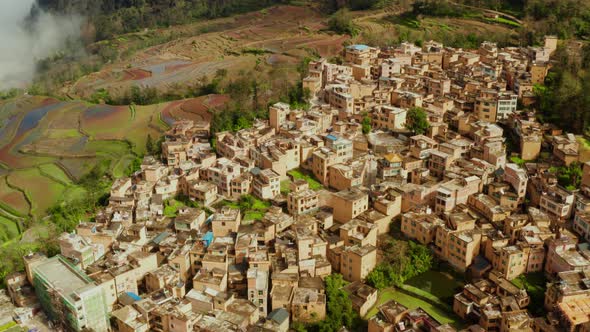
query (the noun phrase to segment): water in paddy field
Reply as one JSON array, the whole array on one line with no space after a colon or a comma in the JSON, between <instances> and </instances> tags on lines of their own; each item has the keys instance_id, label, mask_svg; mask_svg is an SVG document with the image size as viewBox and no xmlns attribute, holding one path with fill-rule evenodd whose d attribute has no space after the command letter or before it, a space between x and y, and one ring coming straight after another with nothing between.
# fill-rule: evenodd
<instances>
[{"instance_id":1,"label":"water in paddy field","mask_svg":"<svg viewBox=\"0 0 590 332\"><path fill-rule=\"evenodd\" d=\"M36 127L41 119L49 112L53 110L58 109L68 103L63 102L52 104L38 108L27 113L21 122L17 132L17 137L28 131Z\"/></svg>"},{"instance_id":2,"label":"water in paddy field","mask_svg":"<svg viewBox=\"0 0 590 332\"><path fill-rule=\"evenodd\" d=\"M99 119L103 117L106 117L118 111L118 108L113 106L107 105L96 105L86 109L83 114L83 118L90 120L95 119Z\"/></svg>"}]
</instances>

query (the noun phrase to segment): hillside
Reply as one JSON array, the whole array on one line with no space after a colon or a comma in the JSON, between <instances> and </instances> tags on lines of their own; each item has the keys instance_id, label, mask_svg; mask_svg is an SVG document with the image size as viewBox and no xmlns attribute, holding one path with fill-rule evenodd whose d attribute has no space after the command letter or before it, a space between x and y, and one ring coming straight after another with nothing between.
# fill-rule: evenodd
<instances>
[{"instance_id":1,"label":"hillside","mask_svg":"<svg viewBox=\"0 0 590 332\"><path fill-rule=\"evenodd\" d=\"M16 92L4 94L0 103L0 164L0 214L5 225L0 231L0 241L18 238L18 234L44 217L48 208L55 208L58 202L71 202L88 199L88 194L80 183L98 167L111 180L133 169L134 161L145 152L148 138L157 139L172 120L185 118L212 121L212 130L236 130L257 116L265 116L268 103L280 100L292 103L305 102L300 86L305 61L320 56L337 59L345 44L362 42L380 46L389 46L404 40L416 41L434 39L457 46L474 47L481 41L487 39L513 44L518 42L518 27L502 22L487 22L481 15L457 17L439 17L416 15L402 4L392 1L350 2L357 7L370 9L351 12L350 21L359 31L353 36L332 32L332 18L325 13L338 9L327 6L328 1L312 4L303 0L298 6L288 5L275 6L235 16L212 19L192 18L190 23L163 27L158 24L147 24L150 28L114 36L104 40L88 42L87 54L84 58L57 57L43 61L38 77L26 96ZM71 7L55 7L56 3L64 5L72 1L44 1L42 5L53 10L72 11ZM116 16L132 7L121 6L106 12L102 6L99 16ZM144 10L155 10L159 1L144 1ZM75 2L85 10L98 10L87 2ZM274 2L260 2L264 7ZM199 2L186 0L185 5ZM34 95L51 95L55 97L42 97Z\"/></svg>"}]
</instances>

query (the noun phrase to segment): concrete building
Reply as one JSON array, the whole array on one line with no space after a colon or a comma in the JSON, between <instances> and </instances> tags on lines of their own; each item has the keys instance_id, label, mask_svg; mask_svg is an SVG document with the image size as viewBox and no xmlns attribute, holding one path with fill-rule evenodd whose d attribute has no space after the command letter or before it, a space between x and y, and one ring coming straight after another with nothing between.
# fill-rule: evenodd
<instances>
[{"instance_id":1,"label":"concrete building","mask_svg":"<svg viewBox=\"0 0 590 332\"><path fill-rule=\"evenodd\" d=\"M103 289L99 287L86 275L75 267L62 256L57 256L45 259L26 266L33 279L33 286L43 309L51 320L75 331L82 331L87 328L98 332L110 330L109 315ZM25 260L25 264L30 261Z\"/></svg>"},{"instance_id":2,"label":"concrete building","mask_svg":"<svg viewBox=\"0 0 590 332\"><path fill-rule=\"evenodd\" d=\"M332 207L335 221L342 223L344 223L358 216L369 208L368 195L364 192L356 188L337 192L332 194L331 200L328 205Z\"/></svg>"},{"instance_id":3,"label":"concrete building","mask_svg":"<svg viewBox=\"0 0 590 332\"><path fill-rule=\"evenodd\" d=\"M238 209L233 209L229 207L223 207L221 210L213 215L213 219L211 220L213 235L216 237L221 237L228 236L232 234L237 232L241 221L241 211Z\"/></svg>"},{"instance_id":4,"label":"concrete building","mask_svg":"<svg viewBox=\"0 0 590 332\"><path fill-rule=\"evenodd\" d=\"M349 247L343 249L340 267L340 271L346 281L363 281L369 273L373 270L377 263L377 251L375 246L371 245L362 246L357 245Z\"/></svg>"},{"instance_id":5,"label":"concrete building","mask_svg":"<svg viewBox=\"0 0 590 332\"><path fill-rule=\"evenodd\" d=\"M248 283L248 298L253 304L257 306L260 315L266 317L268 313L269 280L269 276L267 271L261 270L257 268L250 268L247 273Z\"/></svg>"}]
</instances>

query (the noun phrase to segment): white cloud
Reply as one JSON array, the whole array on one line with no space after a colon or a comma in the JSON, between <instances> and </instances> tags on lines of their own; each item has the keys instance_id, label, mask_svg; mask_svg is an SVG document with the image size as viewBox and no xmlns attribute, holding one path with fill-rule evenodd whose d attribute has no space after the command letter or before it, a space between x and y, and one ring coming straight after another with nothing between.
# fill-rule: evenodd
<instances>
[{"instance_id":1,"label":"white cloud","mask_svg":"<svg viewBox=\"0 0 590 332\"><path fill-rule=\"evenodd\" d=\"M70 16L61 16L41 11L32 22L27 23L27 19L36 0L0 0L0 90L12 87L23 87L34 78L36 63L39 59L43 59L53 55L63 47L69 38L77 38L80 34L80 30L82 21L80 17Z\"/></svg>"}]
</instances>

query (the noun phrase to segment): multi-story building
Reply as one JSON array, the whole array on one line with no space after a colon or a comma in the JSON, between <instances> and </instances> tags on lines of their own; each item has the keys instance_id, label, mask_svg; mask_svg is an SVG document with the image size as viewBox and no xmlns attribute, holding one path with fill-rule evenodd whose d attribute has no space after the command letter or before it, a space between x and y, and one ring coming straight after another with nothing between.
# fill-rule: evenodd
<instances>
[{"instance_id":1,"label":"multi-story building","mask_svg":"<svg viewBox=\"0 0 590 332\"><path fill-rule=\"evenodd\" d=\"M280 191L280 177L277 173L270 169L266 169L260 170L253 171L254 178L252 182L252 191L253 195L261 199L272 199L279 195Z\"/></svg>"},{"instance_id":2,"label":"multi-story building","mask_svg":"<svg viewBox=\"0 0 590 332\"><path fill-rule=\"evenodd\" d=\"M213 234L216 237L221 237L228 236L237 232L241 221L241 212L239 209L235 209L228 207L223 207L221 210L214 214L211 221Z\"/></svg>"},{"instance_id":3,"label":"multi-story building","mask_svg":"<svg viewBox=\"0 0 590 332\"><path fill-rule=\"evenodd\" d=\"M590 260L579 252L576 239L565 236L561 236L558 238L551 238L547 240L547 254L545 266L545 272L550 275L553 275L560 272L569 271L579 271L590 267Z\"/></svg>"},{"instance_id":4,"label":"multi-story building","mask_svg":"<svg viewBox=\"0 0 590 332\"><path fill-rule=\"evenodd\" d=\"M504 169L504 181L510 183L512 187L515 191L518 197L518 204L523 203L525 198L528 179L527 176L526 171L517 165L512 163L507 163Z\"/></svg>"},{"instance_id":5,"label":"multi-story building","mask_svg":"<svg viewBox=\"0 0 590 332\"><path fill-rule=\"evenodd\" d=\"M401 223L401 230L408 238L415 239L422 244L427 245L435 241L436 232L437 228L444 225L444 221L429 211L423 213L411 212L403 213Z\"/></svg>"},{"instance_id":6,"label":"multi-story building","mask_svg":"<svg viewBox=\"0 0 590 332\"><path fill-rule=\"evenodd\" d=\"M546 291L544 301L545 309L554 314L552 317L553 321L550 326L559 331L585 331L584 325L587 325L589 321L587 307L590 301L590 289L587 284L590 277L590 269L585 269L580 271L567 271L558 273L555 281L549 284ZM548 325L542 320L535 324L537 328Z\"/></svg>"},{"instance_id":7,"label":"multi-story building","mask_svg":"<svg viewBox=\"0 0 590 332\"><path fill-rule=\"evenodd\" d=\"M564 220L569 218L573 210L573 206L575 198L574 194L565 189L558 186L553 186L551 187L546 187L547 191L543 193L540 197L540 210L560 220Z\"/></svg>"},{"instance_id":8,"label":"multi-story building","mask_svg":"<svg viewBox=\"0 0 590 332\"><path fill-rule=\"evenodd\" d=\"M260 315L266 317L268 312L268 298L269 294L268 290L269 286L269 278L268 271L261 270L257 268L250 268L247 273L248 283L248 299L258 308Z\"/></svg>"},{"instance_id":9,"label":"multi-story building","mask_svg":"<svg viewBox=\"0 0 590 332\"><path fill-rule=\"evenodd\" d=\"M296 322L311 323L317 322L325 319L326 313L326 295L313 288L296 288L293 293L290 308L292 320Z\"/></svg>"},{"instance_id":10,"label":"multi-story building","mask_svg":"<svg viewBox=\"0 0 590 332\"><path fill-rule=\"evenodd\" d=\"M303 180L298 180L291 183L291 191L288 195L287 200L287 204L288 210L291 215L296 216L313 212L319 210L319 194L315 191L309 189L309 185L307 181Z\"/></svg>"},{"instance_id":11,"label":"multi-story building","mask_svg":"<svg viewBox=\"0 0 590 332\"><path fill-rule=\"evenodd\" d=\"M355 245L350 247L346 247L342 252L340 271L346 281L363 281L369 273L373 270L377 263L377 248L372 245L367 245L363 246Z\"/></svg>"},{"instance_id":12,"label":"multi-story building","mask_svg":"<svg viewBox=\"0 0 590 332\"><path fill-rule=\"evenodd\" d=\"M58 255L54 257L30 261L25 259L27 271L32 277L32 282L41 306L51 320L58 324L75 331L82 331L89 329L96 331L110 331L109 315L103 289L95 284L86 274L75 267L62 256Z\"/></svg>"},{"instance_id":13,"label":"multi-story building","mask_svg":"<svg viewBox=\"0 0 590 332\"><path fill-rule=\"evenodd\" d=\"M376 107L372 113L371 118L371 125L375 128L380 128L392 130L392 131L405 129L407 110L401 108L390 106L385 105L381 105Z\"/></svg>"},{"instance_id":14,"label":"multi-story building","mask_svg":"<svg viewBox=\"0 0 590 332\"><path fill-rule=\"evenodd\" d=\"M332 194L330 201L328 204L333 210L334 220L338 222L344 223L358 216L369 208L369 203L368 194L357 188L353 188L346 190L337 192Z\"/></svg>"},{"instance_id":15,"label":"multi-story building","mask_svg":"<svg viewBox=\"0 0 590 332\"><path fill-rule=\"evenodd\" d=\"M588 212L577 212L574 218L573 225L573 230L577 232L583 239L590 242L590 213Z\"/></svg>"}]
</instances>

